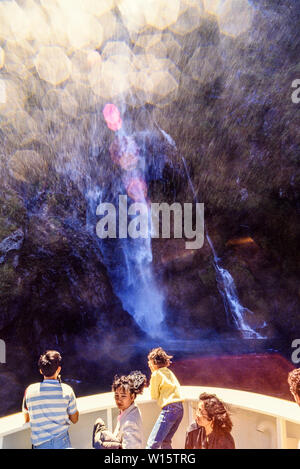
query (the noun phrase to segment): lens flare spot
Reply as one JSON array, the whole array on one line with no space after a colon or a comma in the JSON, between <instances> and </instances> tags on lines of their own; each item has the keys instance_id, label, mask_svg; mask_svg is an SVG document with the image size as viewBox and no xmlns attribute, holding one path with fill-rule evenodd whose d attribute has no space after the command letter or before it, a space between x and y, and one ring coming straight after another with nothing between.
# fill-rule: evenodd
<instances>
[{"instance_id":1,"label":"lens flare spot","mask_svg":"<svg viewBox=\"0 0 300 469\"><path fill-rule=\"evenodd\" d=\"M156 0L145 0L146 13L146 20L148 24L156 28L161 30L165 29L170 26L177 21L180 11L180 0L160 0L159 2Z\"/></svg>"},{"instance_id":2,"label":"lens flare spot","mask_svg":"<svg viewBox=\"0 0 300 469\"><path fill-rule=\"evenodd\" d=\"M130 49L127 44L123 41L108 41L102 51L101 54L103 60L106 60L113 56L121 56L126 59L131 60L133 59L133 55Z\"/></svg>"},{"instance_id":3,"label":"lens flare spot","mask_svg":"<svg viewBox=\"0 0 300 469\"><path fill-rule=\"evenodd\" d=\"M4 80L0 79L0 104L4 104L6 101L6 85Z\"/></svg>"},{"instance_id":4,"label":"lens flare spot","mask_svg":"<svg viewBox=\"0 0 300 469\"><path fill-rule=\"evenodd\" d=\"M87 12L97 17L101 17L104 14L110 11L114 6L115 1L113 0L81 0L82 6L83 9Z\"/></svg>"},{"instance_id":5,"label":"lens flare spot","mask_svg":"<svg viewBox=\"0 0 300 469\"><path fill-rule=\"evenodd\" d=\"M186 68L186 72L195 80L201 83L209 83L222 73L223 67L222 60L215 48L210 46L208 47L200 47L196 50L191 58L188 63Z\"/></svg>"},{"instance_id":6,"label":"lens flare spot","mask_svg":"<svg viewBox=\"0 0 300 469\"><path fill-rule=\"evenodd\" d=\"M60 47L42 47L39 52L34 62L37 72L42 79L53 85L57 85L62 83L68 79L71 73L72 67L71 61L69 59Z\"/></svg>"},{"instance_id":7,"label":"lens flare spot","mask_svg":"<svg viewBox=\"0 0 300 469\"><path fill-rule=\"evenodd\" d=\"M142 202L146 200L147 194L147 184L142 178L136 177L130 180L126 185L126 189L128 196L136 202Z\"/></svg>"},{"instance_id":8,"label":"lens flare spot","mask_svg":"<svg viewBox=\"0 0 300 469\"><path fill-rule=\"evenodd\" d=\"M224 0L203 0L203 4L205 9L207 12L207 13L214 14L214 15L218 14L219 9L224 2Z\"/></svg>"},{"instance_id":9,"label":"lens flare spot","mask_svg":"<svg viewBox=\"0 0 300 469\"><path fill-rule=\"evenodd\" d=\"M114 13L110 11L102 15L100 20L103 30L103 43L104 43L111 38L115 38L119 36L118 33L118 28L120 28L120 22L118 22Z\"/></svg>"},{"instance_id":10,"label":"lens flare spot","mask_svg":"<svg viewBox=\"0 0 300 469\"><path fill-rule=\"evenodd\" d=\"M155 101L155 95L159 98L165 97L171 93L178 90L178 84L172 75L168 72L161 70L150 73L144 73L140 78L140 86L146 94L149 102Z\"/></svg>"},{"instance_id":11,"label":"lens flare spot","mask_svg":"<svg viewBox=\"0 0 300 469\"><path fill-rule=\"evenodd\" d=\"M0 101L0 115L4 115L7 117L12 117L18 111L23 110L25 100L25 96L23 91L20 86L11 80L3 79L1 88L2 90L2 100L3 98L2 104Z\"/></svg>"},{"instance_id":12,"label":"lens flare spot","mask_svg":"<svg viewBox=\"0 0 300 469\"><path fill-rule=\"evenodd\" d=\"M5 54L4 50L0 47L0 69L3 68L5 60Z\"/></svg>"},{"instance_id":13,"label":"lens flare spot","mask_svg":"<svg viewBox=\"0 0 300 469\"><path fill-rule=\"evenodd\" d=\"M76 9L73 13L68 19L67 28L68 37L71 45L76 48L97 48L101 46L103 38L103 30L101 25L99 21L91 15L77 11L77 15L75 15Z\"/></svg>"},{"instance_id":14,"label":"lens flare spot","mask_svg":"<svg viewBox=\"0 0 300 469\"><path fill-rule=\"evenodd\" d=\"M111 57L107 61L102 62L102 66L100 79L98 83L94 86L92 88L95 94L102 96L104 98L113 98L118 95L121 95L129 90L130 86L130 76L132 72L132 65L129 59L120 55L116 55Z\"/></svg>"},{"instance_id":15,"label":"lens flare spot","mask_svg":"<svg viewBox=\"0 0 300 469\"><path fill-rule=\"evenodd\" d=\"M21 78L23 80L30 76L30 70L33 66L33 59L35 52L33 48L29 45L27 41L23 41L22 44L17 43L14 41L8 41L5 46L5 68L8 73L12 76Z\"/></svg>"},{"instance_id":16,"label":"lens flare spot","mask_svg":"<svg viewBox=\"0 0 300 469\"><path fill-rule=\"evenodd\" d=\"M145 11L146 7L145 3L149 2L149 0L146 0L146 2L138 0L118 0L117 5L120 12L125 25L130 32L136 32L142 29L146 26Z\"/></svg>"},{"instance_id":17,"label":"lens flare spot","mask_svg":"<svg viewBox=\"0 0 300 469\"><path fill-rule=\"evenodd\" d=\"M170 30L176 34L183 35L190 33L196 29L200 26L201 19L201 15L199 9L194 7L193 8L189 8L179 16L178 20L174 24L170 26Z\"/></svg>"},{"instance_id":18,"label":"lens flare spot","mask_svg":"<svg viewBox=\"0 0 300 469\"><path fill-rule=\"evenodd\" d=\"M31 136L37 135L38 131L38 127L34 119L26 112L22 110L21 111L17 111L12 120L12 124L18 135L22 138L26 137L27 139Z\"/></svg>"},{"instance_id":19,"label":"lens flare spot","mask_svg":"<svg viewBox=\"0 0 300 469\"><path fill-rule=\"evenodd\" d=\"M103 111L103 115L107 125L109 129L115 131L119 130L122 126L122 120L120 116L120 113L118 109L114 104L108 103L104 107Z\"/></svg>"},{"instance_id":20,"label":"lens flare spot","mask_svg":"<svg viewBox=\"0 0 300 469\"><path fill-rule=\"evenodd\" d=\"M101 68L101 57L99 53L95 51L91 50L76 50L71 58L72 66L72 78L74 82L88 83L89 79L89 75L93 73L94 69L99 73L99 71Z\"/></svg>"},{"instance_id":21,"label":"lens flare spot","mask_svg":"<svg viewBox=\"0 0 300 469\"><path fill-rule=\"evenodd\" d=\"M0 39L22 41L26 39L30 36L30 23L29 19L26 15L24 10L14 1L4 1L0 3Z\"/></svg>"},{"instance_id":22,"label":"lens flare spot","mask_svg":"<svg viewBox=\"0 0 300 469\"><path fill-rule=\"evenodd\" d=\"M151 34L138 34L134 40L135 45L139 47L147 50L149 47L153 46L161 41L161 33L155 33Z\"/></svg>"},{"instance_id":23,"label":"lens flare spot","mask_svg":"<svg viewBox=\"0 0 300 469\"><path fill-rule=\"evenodd\" d=\"M47 45L54 44L53 39L53 33L50 26L48 18L45 11L33 0L24 0L23 5L27 18L29 22L30 28L29 32L27 36L28 40L33 41L40 45Z\"/></svg>"},{"instance_id":24,"label":"lens flare spot","mask_svg":"<svg viewBox=\"0 0 300 469\"><path fill-rule=\"evenodd\" d=\"M96 89L100 87L101 85L102 60L102 58L99 53L95 51L95 53L91 53L87 58L86 68L88 72L87 74L83 71L81 77L86 79L87 78L89 82L92 89Z\"/></svg>"},{"instance_id":25,"label":"lens flare spot","mask_svg":"<svg viewBox=\"0 0 300 469\"><path fill-rule=\"evenodd\" d=\"M248 0L226 0L221 6L219 10L218 19L220 29L222 33L230 36L235 37L245 32L250 29L253 20L254 14L254 8L249 4Z\"/></svg>"},{"instance_id":26,"label":"lens flare spot","mask_svg":"<svg viewBox=\"0 0 300 469\"><path fill-rule=\"evenodd\" d=\"M111 157L114 162L122 167L126 171L132 170L137 167L139 156L139 149L134 139L125 135L114 140L110 146L110 151Z\"/></svg>"}]
</instances>

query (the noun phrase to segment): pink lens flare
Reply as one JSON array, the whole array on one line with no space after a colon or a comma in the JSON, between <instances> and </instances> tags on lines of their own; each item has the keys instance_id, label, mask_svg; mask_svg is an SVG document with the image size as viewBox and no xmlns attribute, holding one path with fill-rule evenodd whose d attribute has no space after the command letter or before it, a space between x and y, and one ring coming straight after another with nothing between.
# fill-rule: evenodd
<instances>
[{"instance_id":1,"label":"pink lens flare","mask_svg":"<svg viewBox=\"0 0 300 469\"><path fill-rule=\"evenodd\" d=\"M120 113L118 109L114 104L108 103L107 103L103 109L103 115L107 125L109 129L115 131L119 130L122 126L122 120L120 116Z\"/></svg>"},{"instance_id":2,"label":"pink lens flare","mask_svg":"<svg viewBox=\"0 0 300 469\"><path fill-rule=\"evenodd\" d=\"M120 166L127 171L133 170L137 166L138 162L139 149L132 137L122 136L123 137L117 136L114 140L110 146L110 154L113 161Z\"/></svg>"},{"instance_id":3,"label":"pink lens flare","mask_svg":"<svg viewBox=\"0 0 300 469\"><path fill-rule=\"evenodd\" d=\"M132 178L129 182L126 188L127 193L129 197L130 197L136 202L143 202L146 200L147 194L147 185L145 181L143 179L136 177L137 178Z\"/></svg>"}]
</instances>

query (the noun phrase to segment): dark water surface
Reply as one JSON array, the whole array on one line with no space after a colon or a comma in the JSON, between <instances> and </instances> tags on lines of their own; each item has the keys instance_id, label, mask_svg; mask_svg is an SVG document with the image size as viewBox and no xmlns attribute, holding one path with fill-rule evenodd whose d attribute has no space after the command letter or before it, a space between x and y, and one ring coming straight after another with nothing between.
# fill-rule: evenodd
<instances>
[{"instance_id":1,"label":"dark water surface","mask_svg":"<svg viewBox=\"0 0 300 469\"><path fill-rule=\"evenodd\" d=\"M147 354L151 349L160 345L170 354L174 356L171 368L176 374L182 385L223 387L260 393L291 400L287 381L287 374L294 366L291 361L289 347L281 340L248 340L232 337L219 337L218 339L197 341L175 340L165 343L152 340L145 341L132 345L123 344L120 348L122 354L119 364L116 360L106 363L102 373L97 376L91 376L91 381L81 381L76 374L76 370L71 377L69 370L62 370L62 380L72 386L78 398L79 397L111 391L111 384L115 374L126 374L134 370L142 370L150 380L150 371L147 365ZM15 411L19 410L18 403Z\"/></svg>"}]
</instances>

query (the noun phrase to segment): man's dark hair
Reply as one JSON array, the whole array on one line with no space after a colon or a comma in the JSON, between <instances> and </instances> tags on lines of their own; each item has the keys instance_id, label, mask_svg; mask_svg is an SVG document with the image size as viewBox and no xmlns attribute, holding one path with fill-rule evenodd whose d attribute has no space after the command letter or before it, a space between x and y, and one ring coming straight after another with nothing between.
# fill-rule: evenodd
<instances>
[{"instance_id":1,"label":"man's dark hair","mask_svg":"<svg viewBox=\"0 0 300 469\"><path fill-rule=\"evenodd\" d=\"M169 355L160 347L153 349L149 352L148 356L148 360L151 360L154 364L160 368L163 367L169 367L172 362L171 363L171 358L173 358L173 356Z\"/></svg>"},{"instance_id":2,"label":"man's dark hair","mask_svg":"<svg viewBox=\"0 0 300 469\"><path fill-rule=\"evenodd\" d=\"M45 377L50 377L54 375L58 368L61 364L62 359L60 353L54 350L49 350L40 356L38 363L38 366L42 373Z\"/></svg>"}]
</instances>

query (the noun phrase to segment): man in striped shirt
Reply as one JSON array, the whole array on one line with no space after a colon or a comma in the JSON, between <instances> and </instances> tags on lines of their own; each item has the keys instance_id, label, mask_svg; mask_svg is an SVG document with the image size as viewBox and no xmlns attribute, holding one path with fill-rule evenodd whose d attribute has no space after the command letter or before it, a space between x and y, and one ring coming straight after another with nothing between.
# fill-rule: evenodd
<instances>
[{"instance_id":1,"label":"man in striped shirt","mask_svg":"<svg viewBox=\"0 0 300 469\"><path fill-rule=\"evenodd\" d=\"M60 382L61 360L61 355L56 351L50 350L41 355L38 364L40 372L44 377L43 383L30 384L25 392L23 402L23 410L26 422L30 422L32 443L34 449L62 449L71 448L68 429L71 422L75 424L78 421L79 415L77 408L75 395L72 388L68 385Z\"/></svg>"}]
</instances>

